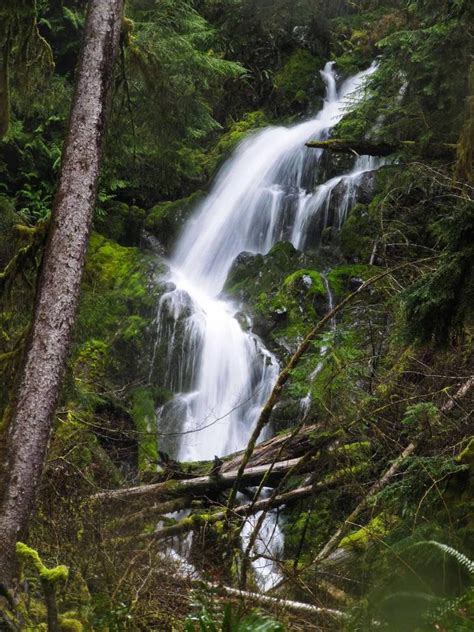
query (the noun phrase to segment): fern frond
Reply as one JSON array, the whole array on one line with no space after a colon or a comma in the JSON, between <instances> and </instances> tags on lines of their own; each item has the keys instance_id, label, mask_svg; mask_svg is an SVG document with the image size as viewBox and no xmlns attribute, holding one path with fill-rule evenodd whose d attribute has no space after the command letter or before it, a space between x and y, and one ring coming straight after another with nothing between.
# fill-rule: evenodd
<instances>
[{"instance_id":1,"label":"fern frond","mask_svg":"<svg viewBox=\"0 0 474 632\"><path fill-rule=\"evenodd\" d=\"M420 544L428 544L432 545L436 547L445 553L451 556L472 575L474 575L474 561L471 560L465 555L456 549L447 545L433 540L428 541L420 542Z\"/></svg>"}]
</instances>

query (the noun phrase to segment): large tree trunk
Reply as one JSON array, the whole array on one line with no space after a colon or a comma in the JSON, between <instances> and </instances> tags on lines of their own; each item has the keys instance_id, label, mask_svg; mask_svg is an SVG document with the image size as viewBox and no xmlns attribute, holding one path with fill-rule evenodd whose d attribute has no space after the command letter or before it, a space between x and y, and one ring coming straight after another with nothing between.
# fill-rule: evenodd
<instances>
[{"instance_id":1,"label":"large tree trunk","mask_svg":"<svg viewBox=\"0 0 474 632\"><path fill-rule=\"evenodd\" d=\"M30 339L21 381L14 408L8 441L8 460L0 514L0 580L8 585L12 580L15 570L14 547L19 537L24 537L40 480L49 439L51 425L63 378L68 349L75 318L88 239L96 197L102 146L105 134L108 105L111 90L114 60L118 49L124 0L90 0L87 16L67 139L64 146L60 180L53 208L50 233L40 276Z\"/></svg>"}]
</instances>

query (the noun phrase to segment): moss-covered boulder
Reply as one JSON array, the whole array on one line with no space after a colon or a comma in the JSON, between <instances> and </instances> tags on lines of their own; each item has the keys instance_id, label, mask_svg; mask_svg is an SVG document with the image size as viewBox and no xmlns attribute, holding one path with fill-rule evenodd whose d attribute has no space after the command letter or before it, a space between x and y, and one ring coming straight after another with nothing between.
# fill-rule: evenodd
<instances>
[{"instance_id":1,"label":"moss-covered boulder","mask_svg":"<svg viewBox=\"0 0 474 632\"><path fill-rule=\"evenodd\" d=\"M235 121L231 119L227 121L227 130L222 134L217 142L208 154L206 161L206 167L210 176L214 173L218 166L227 158L240 142L244 141L251 133L264 128L271 123L263 110L256 110L244 114L239 120Z\"/></svg>"},{"instance_id":2,"label":"moss-covered boulder","mask_svg":"<svg viewBox=\"0 0 474 632\"><path fill-rule=\"evenodd\" d=\"M297 49L290 56L281 70L275 75L274 84L279 97L290 110L294 109L300 111L302 106L306 106L311 103L314 105L315 98L324 96L325 87L319 72L324 67L324 61L305 49Z\"/></svg>"},{"instance_id":3,"label":"moss-covered boulder","mask_svg":"<svg viewBox=\"0 0 474 632\"><path fill-rule=\"evenodd\" d=\"M199 191L186 198L180 200L161 202L156 205L148 212L144 225L145 229L157 238L167 254L171 251L181 229L203 195L202 191Z\"/></svg>"},{"instance_id":4,"label":"moss-covered boulder","mask_svg":"<svg viewBox=\"0 0 474 632\"><path fill-rule=\"evenodd\" d=\"M128 246L138 246L140 242L140 237L144 223L146 214L144 210L134 205L130 206L124 202L116 201L109 204L106 211L97 215L94 223L96 230L109 239L113 240L121 245Z\"/></svg>"},{"instance_id":5,"label":"moss-covered boulder","mask_svg":"<svg viewBox=\"0 0 474 632\"><path fill-rule=\"evenodd\" d=\"M323 279L317 269L316 259L310 255L299 252L288 242L277 242L267 255L242 253L237 257L230 271L224 290L226 295L238 300L241 307L251 315L253 330L262 337L268 346L281 356L285 356L293 350L315 321L318 315L323 315L327 307L328 299Z\"/></svg>"}]
</instances>

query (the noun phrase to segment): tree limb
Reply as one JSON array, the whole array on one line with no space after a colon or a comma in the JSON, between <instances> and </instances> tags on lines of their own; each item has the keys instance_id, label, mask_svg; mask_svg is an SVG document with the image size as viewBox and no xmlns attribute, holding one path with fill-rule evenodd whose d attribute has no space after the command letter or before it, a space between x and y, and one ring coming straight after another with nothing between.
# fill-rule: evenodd
<instances>
[{"instance_id":1,"label":"tree limb","mask_svg":"<svg viewBox=\"0 0 474 632\"><path fill-rule=\"evenodd\" d=\"M458 148L457 144L447 143L443 143L429 144L424 146L417 142L413 141L402 141L393 144L383 143L376 143L368 141L354 141L346 139L331 139L323 141L311 141L305 144L309 148L313 148L333 151L339 153L344 153L385 157L406 150L418 153L429 158L439 158L454 159Z\"/></svg>"}]
</instances>

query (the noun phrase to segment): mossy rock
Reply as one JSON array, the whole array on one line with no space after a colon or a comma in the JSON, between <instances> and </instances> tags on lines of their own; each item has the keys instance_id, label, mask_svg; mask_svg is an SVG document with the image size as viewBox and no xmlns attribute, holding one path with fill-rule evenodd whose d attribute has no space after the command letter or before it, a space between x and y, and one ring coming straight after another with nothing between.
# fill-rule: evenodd
<instances>
[{"instance_id":1,"label":"mossy rock","mask_svg":"<svg viewBox=\"0 0 474 632\"><path fill-rule=\"evenodd\" d=\"M320 273L314 270L306 269L298 270L286 277L283 283L283 288L291 292L301 292L302 290L309 295L320 296L326 297L326 290Z\"/></svg>"},{"instance_id":2,"label":"mossy rock","mask_svg":"<svg viewBox=\"0 0 474 632\"><path fill-rule=\"evenodd\" d=\"M236 121L232 120L228 121L228 128L226 132L222 134L219 140L209 153L207 159L207 169L210 175L214 173L217 167L234 151L238 144L245 140L251 133L268 126L270 122L263 110L257 110L251 112L245 113L242 118Z\"/></svg>"},{"instance_id":3,"label":"mossy rock","mask_svg":"<svg viewBox=\"0 0 474 632\"><path fill-rule=\"evenodd\" d=\"M297 251L290 242L277 242L266 255L242 253L237 257L230 271L224 290L224 294L240 300L253 317L253 330L264 339L266 344L280 355L285 356L294 349L316 321L318 314L322 315L327 309L328 299L324 283L320 274L311 264L316 262L315 257Z\"/></svg>"},{"instance_id":4,"label":"mossy rock","mask_svg":"<svg viewBox=\"0 0 474 632\"><path fill-rule=\"evenodd\" d=\"M286 104L291 108L301 108L302 105L307 105L313 100L315 96L324 96L325 87L318 71L324 66L323 60L313 55L306 49L297 49L290 56L281 70L275 75L274 84L277 91Z\"/></svg>"},{"instance_id":5,"label":"mossy rock","mask_svg":"<svg viewBox=\"0 0 474 632\"><path fill-rule=\"evenodd\" d=\"M164 248L166 252L170 252L176 240L181 229L191 213L195 209L197 204L204 194L199 191L186 198L174 201L160 202L148 212L144 225L145 229L157 238Z\"/></svg>"},{"instance_id":6,"label":"mossy rock","mask_svg":"<svg viewBox=\"0 0 474 632\"><path fill-rule=\"evenodd\" d=\"M342 298L345 294L355 290L360 284L376 275L378 271L377 267L363 264L344 265L338 266L330 271L327 276L331 289L337 298Z\"/></svg>"},{"instance_id":7,"label":"mossy rock","mask_svg":"<svg viewBox=\"0 0 474 632\"><path fill-rule=\"evenodd\" d=\"M144 224L146 214L144 210L134 205L130 206L123 202L117 201L109 204L105 214L97 216L94 223L96 230L109 239L113 240L124 246L138 246L140 242L140 237Z\"/></svg>"}]
</instances>

